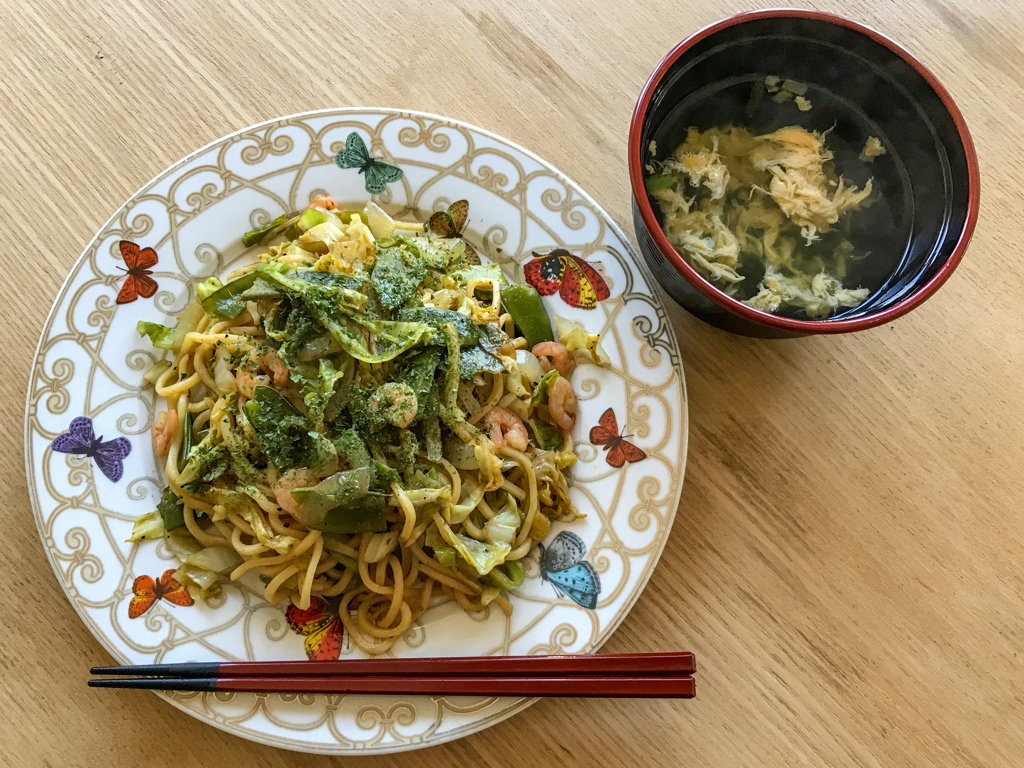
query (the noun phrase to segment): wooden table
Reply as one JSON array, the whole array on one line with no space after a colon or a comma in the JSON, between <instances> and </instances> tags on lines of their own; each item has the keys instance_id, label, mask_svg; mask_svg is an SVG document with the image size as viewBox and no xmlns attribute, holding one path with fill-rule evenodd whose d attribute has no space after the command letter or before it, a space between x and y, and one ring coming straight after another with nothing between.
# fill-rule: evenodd
<instances>
[{"instance_id":1,"label":"wooden table","mask_svg":"<svg viewBox=\"0 0 1024 768\"><path fill-rule=\"evenodd\" d=\"M1013 0L961 4L951 0L823 2L815 5L857 18L902 41L932 68L961 105L979 150L984 188L980 223L968 255L945 289L906 319L856 336L772 343L731 337L671 307L686 367L691 409L690 458L679 516L660 565L632 613L605 648L610 652L693 649L701 662L699 698L691 702L547 701L490 730L426 752L378 758L374 765L433 766L1019 766L1024 760L1024 468L1024 310L1021 199L1024 195L1024 14ZM477 4L216 2L58 4L50 0L0 0L0 243L0 264L8 286L0 305L7 363L0 403L0 499L6 553L0 595L0 764L14 766L336 765L252 744L198 723L147 692L99 695L84 687L88 666L107 657L68 605L43 554L29 507L21 450L25 384L41 324L61 281L92 234L127 196L175 160L222 134L274 116L334 105L396 106L450 115L505 134L571 174L631 233L625 151L628 121L640 87L661 56L682 37L724 15L753 6L714 0Z\"/></svg>"}]
</instances>

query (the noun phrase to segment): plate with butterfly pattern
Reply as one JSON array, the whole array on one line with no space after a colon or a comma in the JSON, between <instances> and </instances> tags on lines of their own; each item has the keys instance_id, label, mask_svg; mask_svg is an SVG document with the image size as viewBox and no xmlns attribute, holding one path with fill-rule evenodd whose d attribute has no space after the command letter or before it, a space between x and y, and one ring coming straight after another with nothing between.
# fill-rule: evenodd
<instances>
[{"instance_id":1,"label":"plate with butterfly pattern","mask_svg":"<svg viewBox=\"0 0 1024 768\"><path fill-rule=\"evenodd\" d=\"M136 517L156 509L163 480L150 438L158 405L142 377L156 362L154 347L135 331L139 319L172 324L196 284L259 255L241 241L243 232L264 227L324 194L352 209L371 199L401 219L417 218L438 235L464 238L474 259L499 263L511 280L536 286L549 313L599 331L610 361L606 366L581 365L572 376L580 411L573 436L579 460L572 470L572 499L585 518L557 523L525 562L526 580L511 595L511 617L496 608L473 616L448 603L431 607L391 651L406 656L593 653L601 646L627 614L654 571L676 513L687 454L687 402L677 343L655 282L620 229L584 191L548 163L499 136L454 120L415 112L353 108L313 112L265 122L220 139L174 164L129 199L94 236L60 288L41 335L28 390L24 433L28 486L42 543L58 580L81 618L117 664L189 661L358 658L330 599L315 598L308 609L266 603L255 573L225 585L219 597L204 603L173 579L177 564L161 540L126 544ZM428 746L463 736L498 722L532 704L530 699L462 697L270 695L159 692L168 702L204 722L256 742L313 753L383 753ZM82 666L110 663L93 647L83 652Z\"/></svg>"}]
</instances>

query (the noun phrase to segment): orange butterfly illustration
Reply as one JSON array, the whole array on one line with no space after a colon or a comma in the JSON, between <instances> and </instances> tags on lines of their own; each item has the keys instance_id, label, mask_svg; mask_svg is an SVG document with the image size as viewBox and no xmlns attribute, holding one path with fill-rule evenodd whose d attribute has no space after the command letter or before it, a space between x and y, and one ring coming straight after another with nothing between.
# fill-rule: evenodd
<instances>
[{"instance_id":1,"label":"orange butterfly illustration","mask_svg":"<svg viewBox=\"0 0 1024 768\"><path fill-rule=\"evenodd\" d=\"M620 468L627 462L633 463L644 459L648 456L643 450L626 441L625 437L630 437L631 435L624 436L620 434L618 424L612 408L608 408L599 419L599 425L594 427L590 431L590 442L596 446L600 445L607 451L606 460L609 465L616 468Z\"/></svg>"},{"instance_id":2,"label":"orange butterfly illustration","mask_svg":"<svg viewBox=\"0 0 1024 768\"><path fill-rule=\"evenodd\" d=\"M526 281L542 295L552 295L557 291L564 302L573 307L585 309L594 309L598 302L608 298L610 294L607 284L599 272L581 258L570 253L564 249L558 248L543 256L533 252L534 258L523 266Z\"/></svg>"},{"instance_id":3,"label":"orange butterfly illustration","mask_svg":"<svg viewBox=\"0 0 1024 768\"><path fill-rule=\"evenodd\" d=\"M140 295L145 298L151 298L157 290L158 286L155 280L150 276L152 272L151 268L158 263L158 255L151 247L141 248L135 243L123 239L119 244L120 252L127 268L117 267L128 274L116 298L116 304L127 304L135 301Z\"/></svg>"},{"instance_id":4,"label":"orange butterfly illustration","mask_svg":"<svg viewBox=\"0 0 1024 768\"><path fill-rule=\"evenodd\" d=\"M467 221L469 205L467 200L462 199L454 202L444 211L435 212L428 220L428 230L441 237L452 238L459 238L463 241L468 264L480 265L480 259L475 250L462 234Z\"/></svg>"},{"instance_id":5,"label":"orange butterfly illustration","mask_svg":"<svg viewBox=\"0 0 1024 768\"><path fill-rule=\"evenodd\" d=\"M129 604L128 615L130 619L138 618L151 608L158 600L164 599L176 605L185 607L192 606L195 602L185 587L174 578L175 569L167 569L158 581L147 575L140 576L134 580L132 587L133 595Z\"/></svg>"},{"instance_id":6,"label":"orange butterfly illustration","mask_svg":"<svg viewBox=\"0 0 1024 768\"><path fill-rule=\"evenodd\" d=\"M335 660L339 658L344 634L344 627L336 610L332 610L327 600L315 595L311 597L310 607L304 611L293 603L289 603L286 613L286 620L293 631L305 636L304 647L309 660L320 661Z\"/></svg>"}]
</instances>

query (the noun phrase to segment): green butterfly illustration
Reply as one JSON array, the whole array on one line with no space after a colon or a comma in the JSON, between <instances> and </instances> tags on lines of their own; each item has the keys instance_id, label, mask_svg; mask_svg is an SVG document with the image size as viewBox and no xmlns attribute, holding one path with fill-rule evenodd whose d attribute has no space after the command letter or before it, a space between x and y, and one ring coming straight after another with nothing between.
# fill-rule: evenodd
<instances>
[{"instance_id":1,"label":"green butterfly illustration","mask_svg":"<svg viewBox=\"0 0 1024 768\"><path fill-rule=\"evenodd\" d=\"M335 162L342 169L359 168L359 172L365 174L365 187L368 193L375 195L382 193L388 184L397 181L403 177L403 171L397 167L371 156L364 142L357 132L352 132L346 139L345 148L335 156Z\"/></svg>"}]
</instances>

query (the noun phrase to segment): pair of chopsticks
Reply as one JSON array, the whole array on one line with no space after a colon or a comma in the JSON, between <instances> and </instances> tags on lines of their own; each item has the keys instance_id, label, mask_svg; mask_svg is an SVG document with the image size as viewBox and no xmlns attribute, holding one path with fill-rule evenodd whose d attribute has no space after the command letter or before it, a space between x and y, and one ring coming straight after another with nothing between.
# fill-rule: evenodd
<instances>
[{"instance_id":1,"label":"pair of chopsticks","mask_svg":"<svg viewBox=\"0 0 1024 768\"><path fill-rule=\"evenodd\" d=\"M569 697L638 698L693 698L695 663L693 653L660 653L654 654L384 659L321 661L241 662L166 664L92 667L92 675L130 675L134 677L90 679L89 687L192 691L220 691L297 693Z\"/></svg>"}]
</instances>

